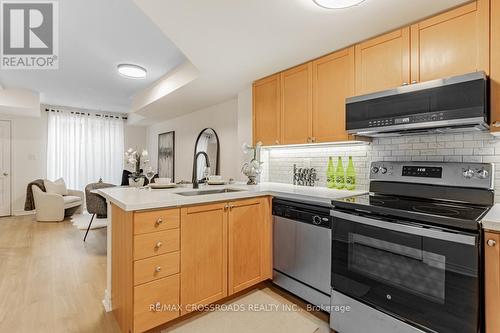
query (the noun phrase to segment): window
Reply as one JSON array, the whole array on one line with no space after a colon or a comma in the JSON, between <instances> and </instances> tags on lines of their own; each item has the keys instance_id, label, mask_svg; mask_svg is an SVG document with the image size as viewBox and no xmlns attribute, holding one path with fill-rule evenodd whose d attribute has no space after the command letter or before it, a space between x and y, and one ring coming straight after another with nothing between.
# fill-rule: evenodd
<instances>
[{"instance_id":1,"label":"window","mask_svg":"<svg viewBox=\"0 0 500 333\"><path fill-rule=\"evenodd\" d=\"M124 138L124 122L121 117L111 116L107 117L80 113L50 110L48 116L47 177L52 180L62 177L69 188L82 190L88 183L97 182L101 177L104 182L120 185L123 166Z\"/></svg>"}]
</instances>

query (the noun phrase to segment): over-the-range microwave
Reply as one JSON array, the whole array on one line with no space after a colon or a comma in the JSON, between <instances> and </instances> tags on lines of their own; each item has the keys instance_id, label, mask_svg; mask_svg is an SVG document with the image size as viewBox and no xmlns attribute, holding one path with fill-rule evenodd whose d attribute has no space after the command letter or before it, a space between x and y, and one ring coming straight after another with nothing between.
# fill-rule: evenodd
<instances>
[{"instance_id":1,"label":"over-the-range microwave","mask_svg":"<svg viewBox=\"0 0 500 333\"><path fill-rule=\"evenodd\" d=\"M469 74L402 86L394 89L350 98L346 99L346 128L349 134L372 137L376 137L430 133L437 133L472 130L487 130L489 126L489 99L488 78L484 72L475 72Z\"/></svg>"}]
</instances>

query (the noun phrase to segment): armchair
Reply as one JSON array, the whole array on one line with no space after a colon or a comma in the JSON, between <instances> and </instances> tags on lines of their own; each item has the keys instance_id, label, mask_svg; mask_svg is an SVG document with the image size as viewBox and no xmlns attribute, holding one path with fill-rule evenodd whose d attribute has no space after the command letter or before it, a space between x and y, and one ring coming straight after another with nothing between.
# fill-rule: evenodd
<instances>
[{"instance_id":1,"label":"armchair","mask_svg":"<svg viewBox=\"0 0 500 333\"><path fill-rule=\"evenodd\" d=\"M37 221L44 222L58 222L63 221L65 217L70 216L76 213L83 213L84 194L82 191L72 190L68 190L68 195L64 195L43 192L38 186L33 185L32 187L34 202L35 202L36 216Z\"/></svg>"}]
</instances>

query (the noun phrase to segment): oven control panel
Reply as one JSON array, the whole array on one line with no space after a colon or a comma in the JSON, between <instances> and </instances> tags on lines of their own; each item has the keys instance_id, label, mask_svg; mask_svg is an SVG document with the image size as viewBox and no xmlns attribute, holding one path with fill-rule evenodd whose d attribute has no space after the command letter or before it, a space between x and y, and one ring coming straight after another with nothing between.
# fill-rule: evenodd
<instances>
[{"instance_id":1,"label":"oven control panel","mask_svg":"<svg viewBox=\"0 0 500 333\"><path fill-rule=\"evenodd\" d=\"M435 178L441 178L443 169L442 167L438 167L418 166L403 166L402 172L402 176L409 177L414 177Z\"/></svg>"},{"instance_id":2,"label":"oven control panel","mask_svg":"<svg viewBox=\"0 0 500 333\"><path fill-rule=\"evenodd\" d=\"M415 183L450 186L469 187L493 189L494 164L488 163L466 163L444 162L416 162L410 161L406 162L384 161L379 162L372 162L370 170L370 181L381 181Z\"/></svg>"}]
</instances>

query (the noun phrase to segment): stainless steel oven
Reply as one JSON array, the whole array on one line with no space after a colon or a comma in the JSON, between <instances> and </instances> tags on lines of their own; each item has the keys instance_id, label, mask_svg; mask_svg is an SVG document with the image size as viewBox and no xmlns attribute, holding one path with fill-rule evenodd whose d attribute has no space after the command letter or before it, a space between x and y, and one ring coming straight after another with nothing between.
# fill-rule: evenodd
<instances>
[{"instance_id":1,"label":"stainless steel oven","mask_svg":"<svg viewBox=\"0 0 500 333\"><path fill-rule=\"evenodd\" d=\"M332 201L332 306L350 306L352 311L345 313L331 312L330 326L340 333L403 333L428 332L451 333L474 333L483 332L482 303L483 296L481 242L481 220L493 204L494 192L493 187L494 165L483 163L404 162L382 162L372 162L370 173L370 193L358 196Z\"/></svg>"},{"instance_id":2,"label":"stainless steel oven","mask_svg":"<svg viewBox=\"0 0 500 333\"><path fill-rule=\"evenodd\" d=\"M416 327L427 332L477 332L479 325L479 303L480 285L479 276L480 256L479 235L427 227L416 223L402 220L383 220L360 214L356 215L333 210L334 221L332 241L332 284L336 291L411 323Z\"/></svg>"}]
</instances>

